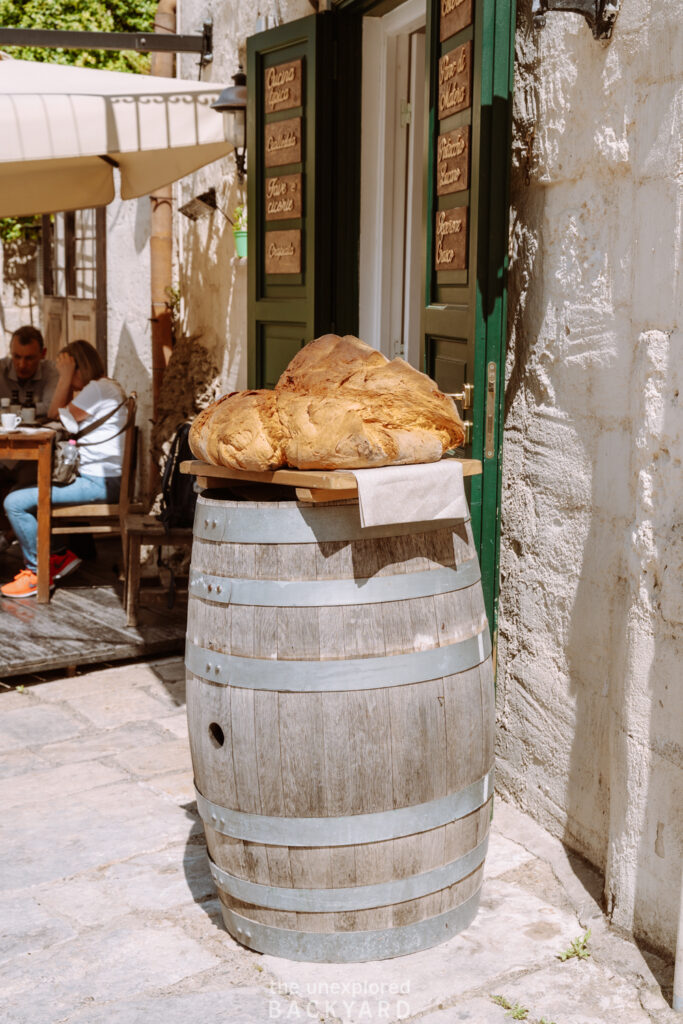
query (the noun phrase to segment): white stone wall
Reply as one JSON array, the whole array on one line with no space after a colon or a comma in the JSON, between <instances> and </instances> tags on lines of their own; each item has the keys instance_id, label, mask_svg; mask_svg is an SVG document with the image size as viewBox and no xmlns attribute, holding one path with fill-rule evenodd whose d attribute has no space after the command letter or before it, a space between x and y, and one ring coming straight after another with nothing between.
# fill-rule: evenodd
<instances>
[{"instance_id":1,"label":"white stone wall","mask_svg":"<svg viewBox=\"0 0 683 1024\"><path fill-rule=\"evenodd\" d=\"M193 222L178 216L178 284L180 288L183 332L205 346L221 370L219 388L221 392L243 389L247 384L247 263L236 257L231 226L219 211ZM257 31L259 20L262 28L291 21L314 12L307 0L263 0L258 4L220 0L179 0L178 33L200 33L204 19L213 19L214 59L202 72L202 81L219 83L221 88L232 85L232 77L241 62L246 72L246 39ZM218 207L231 217L236 205L246 203L246 182L242 188L237 181L234 159L231 155L186 178L177 187L178 206L212 186L216 187ZM182 78L197 78L197 58L193 54L178 58Z\"/></svg>"},{"instance_id":2,"label":"white stone wall","mask_svg":"<svg viewBox=\"0 0 683 1024\"><path fill-rule=\"evenodd\" d=\"M139 434L139 453L137 475L139 494L147 495L152 407L151 301L150 255L151 205L149 197L125 201L117 198L107 207L107 319L108 373L121 383L126 392L136 391L138 396L137 423Z\"/></svg>"},{"instance_id":3,"label":"white stone wall","mask_svg":"<svg viewBox=\"0 0 683 1024\"><path fill-rule=\"evenodd\" d=\"M41 272L39 247L32 242L18 242L0 246L0 359L9 353L9 346L13 332L23 325L32 324L42 330L42 289L39 282Z\"/></svg>"},{"instance_id":4,"label":"white stone wall","mask_svg":"<svg viewBox=\"0 0 683 1024\"><path fill-rule=\"evenodd\" d=\"M680 412L683 99L683 1L625 0L610 43L597 43L580 15L550 13L544 30L533 30L526 1L520 9L516 45L514 157L511 228L510 333L507 365L498 692L498 787L606 873L606 899L615 921L665 950L675 946L683 844L683 714L681 624L683 617L683 554L681 484L682 425Z\"/></svg>"}]
</instances>

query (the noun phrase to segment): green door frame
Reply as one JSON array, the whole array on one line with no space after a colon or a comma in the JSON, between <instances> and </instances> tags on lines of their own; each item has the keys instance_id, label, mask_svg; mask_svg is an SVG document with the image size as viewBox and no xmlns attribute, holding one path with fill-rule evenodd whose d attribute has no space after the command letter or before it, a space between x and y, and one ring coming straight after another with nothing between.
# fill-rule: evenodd
<instances>
[{"instance_id":1,"label":"green door frame","mask_svg":"<svg viewBox=\"0 0 683 1024\"><path fill-rule=\"evenodd\" d=\"M480 142L477 166L478 178L476 280L473 326L475 342L472 456L482 460L483 475L472 478L470 499L472 526L480 557L484 597L495 648L498 604L505 347L506 342L510 142L516 0L475 0L475 37L480 73L479 102L472 114L480 120ZM345 98L320 126L338 122L334 145L346 158L344 210L324 213L323 218L336 217L336 248L343 252L326 277L332 288L321 303L319 295L291 295L287 320L298 320L312 337L329 330L339 333L357 333L358 211L360 164L361 16L380 16L399 6L402 0L335 0L334 9L349 15L331 54L322 59L322 67L333 66L334 94ZM274 321L282 320L282 285L263 303L257 287L256 265L252 256L249 267L250 343L250 386L260 386L254 321L258 305L271 308ZM297 40L297 22L263 33L262 44L275 50ZM250 88L249 149L255 153L262 130L254 90ZM250 229L253 233L263 184L258 173L249 179ZM317 191L309 195L307 234L312 246L311 215L320 213ZM250 40L249 74L252 82L258 82L255 53L260 38ZM307 165L309 192L320 170L310 164L317 147L310 146ZM424 226L426 254L433 251L433 224L429 215ZM427 41L427 68L434 61L437 32L429 33ZM438 21L438 0L425 0L430 12L428 27ZM428 124L430 139L438 130L433 103ZM300 30L318 20L332 15L319 14L300 21ZM433 145L427 169L429 188L433 188ZM309 83L309 102L316 98L313 78ZM489 393L489 373L495 374L495 390ZM490 444L486 443L487 419ZM256 250L250 239L250 255Z\"/></svg>"},{"instance_id":2,"label":"green door frame","mask_svg":"<svg viewBox=\"0 0 683 1024\"><path fill-rule=\"evenodd\" d=\"M516 0L476 0L475 38L480 49L480 106L475 115L481 119L481 144L479 154L479 173L478 234L474 328L475 347L472 457L482 460L482 475L471 479L470 502L473 533L480 557L485 604L495 646L498 606L505 352L506 347L509 196ZM334 6L338 9L371 16L382 16L398 6L404 0L340 0ZM427 216L425 227L427 253L433 250L433 219ZM427 68L434 58L435 33L427 35ZM433 104L428 115L428 132L430 139L438 130ZM486 447L486 418L492 421L493 443ZM432 145L427 170L427 181L433 183L434 177ZM495 372L495 390L488 396L489 371Z\"/></svg>"}]
</instances>

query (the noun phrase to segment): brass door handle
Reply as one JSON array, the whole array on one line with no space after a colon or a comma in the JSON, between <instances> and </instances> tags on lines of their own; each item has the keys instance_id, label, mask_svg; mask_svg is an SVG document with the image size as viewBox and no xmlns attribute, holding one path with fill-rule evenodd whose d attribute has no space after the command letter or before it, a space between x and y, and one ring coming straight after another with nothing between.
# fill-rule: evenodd
<instances>
[{"instance_id":1,"label":"brass door handle","mask_svg":"<svg viewBox=\"0 0 683 1024\"><path fill-rule=\"evenodd\" d=\"M456 393L448 393L447 396L462 403L463 410L471 408L472 404L473 384L465 384L462 392Z\"/></svg>"}]
</instances>

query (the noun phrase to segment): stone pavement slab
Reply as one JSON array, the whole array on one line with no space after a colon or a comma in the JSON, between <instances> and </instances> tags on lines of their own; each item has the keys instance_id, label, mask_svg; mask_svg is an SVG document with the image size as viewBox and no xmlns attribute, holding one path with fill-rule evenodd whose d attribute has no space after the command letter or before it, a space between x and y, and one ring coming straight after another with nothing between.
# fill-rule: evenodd
<instances>
[{"instance_id":1,"label":"stone pavement slab","mask_svg":"<svg viewBox=\"0 0 683 1024\"><path fill-rule=\"evenodd\" d=\"M18 776L0 788L0 811L6 811L12 808L25 808L29 805L34 807L47 804L53 807L86 790L127 780L126 772L112 766L94 763L85 772L74 770L73 765L63 765L57 768L50 767Z\"/></svg>"},{"instance_id":2,"label":"stone pavement slab","mask_svg":"<svg viewBox=\"0 0 683 1024\"><path fill-rule=\"evenodd\" d=\"M24 953L41 949L73 937L78 933L67 920L55 915L41 903L39 896L25 893L8 895L0 893L0 963Z\"/></svg>"},{"instance_id":3,"label":"stone pavement slab","mask_svg":"<svg viewBox=\"0 0 683 1024\"><path fill-rule=\"evenodd\" d=\"M192 833L201 833L201 825L169 800L131 781L83 792L57 805L36 804L13 814L12 857L5 861L0 878L0 889L21 888L74 875L85 870L184 840Z\"/></svg>"},{"instance_id":4,"label":"stone pavement slab","mask_svg":"<svg viewBox=\"0 0 683 1024\"><path fill-rule=\"evenodd\" d=\"M26 706L14 708L1 715L0 722L0 752L39 748L46 743L64 739L78 735L82 730L82 725L77 716L72 713L71 709L45 706L27 702ZM0 695L0 699L4 699L4 695Z\"/></svg>"},{"instance_id":5,"label":"stone pavement slab","mask_svg":"<svg viewBox=\"0 0 683 1024\"><path fill-rule=\"evenodd\" d=\"M130 748L144 748L153 738L148 721L139 721L126 724L117 728L93 731L90 725L84 723L82 732L74 738L46 745L40 748L40 755L54 765L75 765L82 761L110 758ZM158 739L163 739L165 733L159 728Z\"/></svg>"},{"instance_id":6,"label":"stone pavement slab","mask_svg":"<svg viewBox=\"0 0 683 1024\"><path fill-rule=\"evenodd\" d=\"M290 1000L259 988L226 987L222 989L181 994L160 994L142 999L117 1003L108 1003L102 1007L92 1007L71 1017L70 1024L188 1024L199 1021L215 1024L265 1024L269 1021L279 1020L283 1021L304 1020L305 1016L297 1017L299 1007Z\"/></svg>"},{"instance_id":7,"label":"stone pavement slab","mask_svg":"<svg viewBox=\"0 0 683 1024\"><path fill-rule=\"evenodd\" d=\"M103 921L114 922L120 917L138 913L158 915L192 901L206 900L215 896L215 888L210 874L205 846L176 843L163 849L92 869L75 877L39 886L34 892L42 907L73 922L80 928L99 927Z\"/></svg>"},{"instance_id":8,"label":"stone pavement slab","mask_svg":"<svg viewBox=\"0 0 683 1024\"><path fill-rule=\"evenodd\" d=\"M121 687L67 698L65 704L75 709L97 728L107 729L135 721L146 720L160 716L165 709L165 702L145 693L143 689L135 687Z\"/></svg>"},{"instance_id":9,"label":"stone pavement slab","mask_svg":"<svg viewBox=\"0 0 683 1024\"><path fill-rule=\"evenodd\" d=\"M525 815L496 799L480 914L465 932L435 949L390 961L356 965L300 964L252 953L235 942L225 930L208 863L202 827L196 812L184 703L184 671L181 658L125 665L0 693L0 806L0 1022L19 1024L178 1024L197 1020L235 1024L263 1024L275 1020L345 1024L405 1020L421 1024L501 1024L513 1018L490 998L497 994L526 1008L530 1024L627 1024L678 1024L680 1018L666 1005L661 988L671 983L671 967L612 929L601 911L601 877ZM593 955L589 961L560 963L556 955L590 926Z\"/></svg>"},{"instance_id":10,"label":"stone pavement slab","mask_svg":"<svg viewBox=\"0 0 683 1024\"><path fill-rule=\"evenodd\" d=\"M99 928L35 953L17 956L3 966L0 994L4 1010L13 1024L54 1024L87 1003L129 998L151 987L166 987L217 965L219 961L177 927L149 925L135 920L117 927L108 927L105 919Z\"/></svg>"},{"instance_id":11,"label":"stone pavement slab","mask_svg":"<svg viewBox=\"0 0 683 1024\"><path fill-rule=\"evenodd\" d=\"M361 998L337 1000L334 1015L346 1024L358 1024L371 1012L378 1020L381 1004L392 987L405 986L403 996L412 1017L450 998L454 992L464 993L479 990L483 978L495 979L516 974L548 962L578 934L580 927L574 915L558 908L517 887L494 878L485 881L479 912L473 923L462 933L449 941L429 950L389 960L343 965L297 963L270 956L263 957L264 967L289 990L309 992L311 1001L323 1010L330 1002L330 986L352 994L359 985ZM385 1019L400 1020L401 1007L394 1008Z\"/></svg>"}]
</instances>

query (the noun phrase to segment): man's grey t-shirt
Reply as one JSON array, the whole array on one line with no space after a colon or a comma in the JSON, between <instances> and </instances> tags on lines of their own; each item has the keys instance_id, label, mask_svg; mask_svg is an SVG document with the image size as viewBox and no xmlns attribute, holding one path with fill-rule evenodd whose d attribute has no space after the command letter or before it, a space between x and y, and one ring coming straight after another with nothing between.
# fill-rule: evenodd
<instances>
[{"instance_id":1,"label":"man's grey t-shirt","mask_svg":"<svg viewBox=\"0 0 683 1024\"><path fill-rule=\"evenodd\" d=\"M59 374L53 363L45 359L41 360L34 376L28 380L18 381L11 355L0 359L0 398L11 398L14 391L18 391L19 397L19 404L23 404L29 391L32 392L35 404L45 407L38 411L46 414L57 384Z\"/></svg>"}]
</instances>

